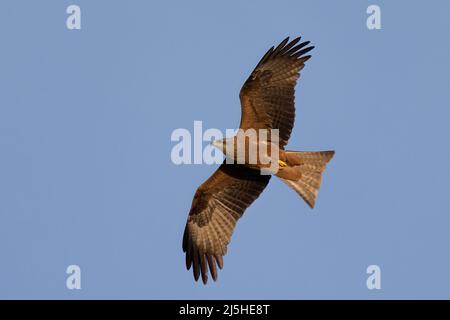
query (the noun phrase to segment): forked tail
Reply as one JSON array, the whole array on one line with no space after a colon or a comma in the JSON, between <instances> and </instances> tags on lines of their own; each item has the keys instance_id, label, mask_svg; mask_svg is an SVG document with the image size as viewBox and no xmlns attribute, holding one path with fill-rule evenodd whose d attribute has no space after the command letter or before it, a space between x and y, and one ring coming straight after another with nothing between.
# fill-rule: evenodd
<instances>
[{"instance_id":1,"label":"forked tail","mask_svg":"<svg viewBox=\"0 0 450 320\"><path fill-rule=\"evenodd\" d=\"M316 198L321 184L322 176L327 164L334 155L334 151L307 152L297 151L285 151L287 166L280 168L276 176L278 177L287 184L299 194L312 209L314 207Z\"/></svg>"}]
</instances>

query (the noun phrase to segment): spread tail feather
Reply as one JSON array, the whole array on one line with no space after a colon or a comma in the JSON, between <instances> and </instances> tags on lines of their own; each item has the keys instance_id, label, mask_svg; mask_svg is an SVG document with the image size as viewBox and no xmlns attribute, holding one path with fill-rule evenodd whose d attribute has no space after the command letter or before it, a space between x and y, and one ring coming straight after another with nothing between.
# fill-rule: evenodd
<instances>
[{"instance_id":1,"label":"spread tail feather","mask_svg":"<svg viewBox=\"0 0 450 320\"><path fill-rule=\"evenodd\" d=\"M287 184L299 194L312 209L314 207L316 198L321 184L322 176L327 164L336 152L332 151L309 152L295 151L285 151L287 166L279 169L278 173L276 174L281 180Z\"/></svg>"}]
</instances>

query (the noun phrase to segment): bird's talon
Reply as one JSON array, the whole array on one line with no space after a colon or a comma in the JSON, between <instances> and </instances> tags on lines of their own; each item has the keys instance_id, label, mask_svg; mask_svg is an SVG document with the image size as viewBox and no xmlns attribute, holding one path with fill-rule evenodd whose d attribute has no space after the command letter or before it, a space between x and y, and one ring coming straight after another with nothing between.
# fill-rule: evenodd
<instances>
[{"instance_id":1,"label":"bird's talon","mask_svg":"<svg viewBox=\"0 0 450 320\"><path fill-rule=\"evenodd\" d=\"M282 167L286 167L287 166L286 162L282 161L283 160L278 160L279 166Z\"/></svg>"}]
</instances>

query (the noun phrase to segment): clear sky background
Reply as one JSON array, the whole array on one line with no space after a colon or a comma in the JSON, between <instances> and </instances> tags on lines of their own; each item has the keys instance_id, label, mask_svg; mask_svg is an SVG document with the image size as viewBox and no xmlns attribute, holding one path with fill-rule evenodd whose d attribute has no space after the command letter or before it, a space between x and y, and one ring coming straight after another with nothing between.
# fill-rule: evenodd
<instances>
[{"instance_id":1,"label":"clear sky background","mask_svg":"<svg viewBox=\"0 0 450 320\"><path fill-rule=\"evenodd\" d=\"M448 1L164 1L7 1L0 4L0 298L17 298L234 299L249 298L282 299L337 298L450 298L450 145L449 141L450 5ZM236 229L217 283L194 283L191 271L186 271L180 242L195 189L216 169L215 165L174 165L170 159L172 131L177 128L192 129L194 120L202 120L205 128L234 129L240 122L239 89L266 50L287 36L302 36L316 46L297 87L297 120L288 148L300 150L337 150L326 172L316 207L313 211L283 183L273 178L265 192L246 212ZM66 29L66 7L72 3L82 7L82 30ZM372 3L381 6L382 30L366 29L366 7ZM82 290L66 289L66 266L73 264L81 266ZM373 264L381 266L381 290L366 289L366 267Z\"/></svg>"}]
</instances>

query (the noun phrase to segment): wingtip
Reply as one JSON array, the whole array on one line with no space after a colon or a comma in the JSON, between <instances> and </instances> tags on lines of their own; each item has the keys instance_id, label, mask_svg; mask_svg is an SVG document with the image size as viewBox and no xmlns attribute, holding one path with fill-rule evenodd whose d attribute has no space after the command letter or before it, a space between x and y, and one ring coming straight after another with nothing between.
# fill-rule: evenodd
<instances>
[{"instance_id":1,"label":"wingtip","mask_svg":"<svg viewBox=\"0 0 450 320\"><path fill-rule=\"evenodd\" d=\"M217 264L220 270L222 270L223 266L223 257L219 255L217 256L216 257Z\"/></svg>"},{"instance_id":2,"label":"wingtip","mask_svg":"<svg viewBox=\"0 0 450 320\"><path fill-rule=\"evenodd\" d=\"M286 38L278 44L278 45L274 50L274 55L276 56L282 52L285 47L289 42L289 37Z\"/></svg>"},{"instance_id":3,"label":"wingtip","mask_svg":"<svg viewBox=\"0 0 450 320\"><path fill-rule=\"evenodd\" d=\"M312 56L310 55L309 55L299 58L303 61L301 62L305 62L309 60Z\"/></svg>"},{"instance_id":4,"label":"wingtip","mask_svg":"<svg viewBox=\"0 0 450 320\"><path fill-rule=\"evenodd\" d=\"M202 276L202 281L204 285L206 285L208 281L208 277L206 273L203 273Z\"/></svg>"}]
</instances>

